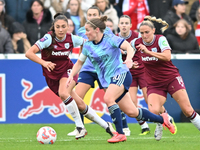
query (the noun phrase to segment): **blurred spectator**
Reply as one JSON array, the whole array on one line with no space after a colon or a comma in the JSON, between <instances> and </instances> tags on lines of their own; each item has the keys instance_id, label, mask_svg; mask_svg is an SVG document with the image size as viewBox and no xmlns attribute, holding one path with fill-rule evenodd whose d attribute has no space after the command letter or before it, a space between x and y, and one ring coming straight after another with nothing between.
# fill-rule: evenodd
<instances>
[{"instance_id":1,"label":"blurred spectator","mask_svg":"<svg viewBox=\"0 0 200 150\"><path fill-rule=\"evenodd\" d=\"M27 38L27 35L24 33L25 31L24 27L18 22L14 22L12 25L11 32L12 43L15 53L25 53L31 46Z\"/></svg>"},{"instance_id":2,"label":"blurred spectator","mask_svg":"<svg viewBox=\"0 0 200 150\"><path fill-rule=\"evenodd\" d=\"M194 24L195 31L195 35L197 39L199 46L200 48L200 6L199 6L196 12L196 18L197 20Z\"/></svg>"},{"instance_id":3,"label":"blurred spectator","mask_svg":"<svg viewBox=\"0 0 200 150\"><path fill-rule=\"evenodd\" d=\"M36 41L44 36L51 26L52 22L52 17L50 11L48 9L44 9L43 3L39 0L33 0L30 10L28 11L26 15L26 19L24 23L23 24L25 28L25 32L27 35L27 37L31 45L33 45Z\"/></svg>"},{"instance_id":4,"label":"blurred spectator","mask_svg":"<svg viewBox=\"0 0 200 150\"><path fill-rule=\"evenodd\" d=\"M87 15L87 10L92 6L95 4L95 0L79 0L81 5L81 9L83 10L85 18Z\"/></svg>"},{"instance_id":5,"label":"blurred spectator","mask_svg":"<svg viewBox=\"0 0 200 150\"><path fill-rule=\"evenodd\" d=\"M198 1L200 0L196 1L193 3L191 8L190 11L189 15L193 22L196 22L197 21L196 14L198 8L200 4L200 1Z\"/></svg>"},{"instance_id":6,"label":"blurred spectator","mask_svg":"<svg viewBox=\"0 0 200 150\"><path fill-rule=\"evenodd\" d=\"M123 3L123 5L122 10L124 15L128 15L131 19L131 23L132 25L131 30L137 30L140 24L144 19L145 16L148 15L149 15L149 10L147 0L124 0Z\"/></svg>"},{"instance_id":7,"label":"blurred spectator","mask_svg":"<svg viewBox=\"0 0 200 150\"><path fill-rule=\"evenodd\" d=\"M168 34L166 37L172 49L172 53L198 53L200 52L197 40L193 33L191 33L190 26L187 22L187 21L183 19L179 19L174 25L175 29L175 34Z\"/></svg>"},{"instance_id":8,"label":"blurred spectator","mask_svg":"<svg viewBox=\"0 0 200 150\"><path fill-rule=\"evenodd\" d=\"M163 19L167 12L171 7L172 5L172 1L174 0L158 0L160 1L152 0L148 0L149 9L151 17L152 16L156 16L154 17Z\"/></svg>"},{"instance_id":9,"label":"blurred spectator","mask_svg":"<svg viewBox=\"0 0 200 150\"><path fill-rule=\"evenodd\" d=\"M67 7L67 10L70 14L72 20L75 25L75 34L77 34L79 28L85 25L86 20L84 16L84 14L82 10L80 5L80 1L78 0L69 0Z\"/></svg>"},{"instance_id":10,"label":"blurred spectator","mask_svg":"<svg viewBox=\"0 0 200 150\"><path fill-rule=\"evenodd\" d=\"M7 30L2 27L1 22L0 23L0 52L1 54L14 53L13 47L12 44L10 35Z\"/></svg>"},{"instance_id":11,"label":"blurred spectator","mask_svg":"<svg viewBox=\"0 0 200 150\"><path fill-rule=\"evenodd\" d=\"M110 28L113 33L116 34L116 33L114 29L114 24L111 18L108 18L106 22L106 26Z\"/></svg>"},{"instance_id":12,"label":"blurred spectator","mask_svg":"<svg viewBox=\"0 0 200 150\"><path fill-rule=\"evenodd\" d=\"M150 14L150 16L156 16L154 17L164 19L165 16L168 10L170 10L170 9L172 5L172 1L174 0L147 0L148 2ZM155 30L156 28L155 34L162 34L162 33L160 29L163 27L161 23L154 22Z\"/></svg>"},{"instance_id":13,"label":"blurred spectator","mask_svg":"<svg viewBox=\"0 0 200 150\"><path fill-rule=\"evenodd\" d=\"M53 16L57 13L64 13L66 11L66 7L68 2L68 0L41 0L43 3L45 8L48 8L50 10L52 17L53 20ZM63 6L64 5L66 6Z\"/></svg>"},{"instance_id":14,"label":"blurred spectator","mask_svg":"<svg viewBox=\"0 0 200 150\"><path fill-rule=\"evenodd\" d=\"M184 19L189 23L192 33L194 33L193 23L190 17L186 14L185 15L186 8L186 4L188 4L188 1L180 0L173 0L172 6L172 10L169 10L165 16L164 19L169 25L169 27L164 33L164 35L171 34L175 34L175 29L173 25L180 19Z\"/></svg>"},{"instance_id":15,"label":"blurred spectator","mask_svg":"<svg viewBox=\"0 0 200 150\"><path fill-rule=\"evenodd\" d=\"M17 21L21 23L26 19L26 14L29 9L31 4L33 0L6 0L6 10L7 14L11 16Z\"/></svg>"},{"instance_id":16,"label":"blurred spectator","mask_svg":"<svg viewBox=\"0 0 200 150\"><path fill-rule=\"evenodd\" d=\"M117 12L113 7L113 5L109 4L109 1L107 0L96 0L95 5L96 6L100 9L101 13L101 15L104 15L108 17L108 18L112 18L114 25L114 30L117 31L118 27L118 23L119 19L117 13Z\"/></svg>"},{"instance_id":17,"label":"blurred spectator","mask_svg":"<svg viewBox=\"0 0 200 150\"><path fill-rule=\"evenodd\" d=\"M109 2L112 6L113 4L113 6L117 12L118 18L119 18L123 15L122 8L122 4L124 0L109 0Z\"/></svg>"},{"instance_id":18,"label":"blurred spectator","mask_svg":"<svg viewBox=\"0 0 200 150\"><path fill-rule=\"evenodd\" d=\"M72 20L68 18L68 29L67 33L70 33L75 34L75 30L74 32L75 26Z\"/></svg>"},{"instance_id":19,"label":"blurred spectator","mask_svg":"<svg viewBox=\"0 0 200 150\"><path fill-rule=\"evenodd\" d=\"M6 14L5 9L5 1L4 0L0 0L0 20L2 24L3 29L4 27L10 34L10 29L12 24L14 21L14 20L11 16Z\"/></svg>"}]
</instances>

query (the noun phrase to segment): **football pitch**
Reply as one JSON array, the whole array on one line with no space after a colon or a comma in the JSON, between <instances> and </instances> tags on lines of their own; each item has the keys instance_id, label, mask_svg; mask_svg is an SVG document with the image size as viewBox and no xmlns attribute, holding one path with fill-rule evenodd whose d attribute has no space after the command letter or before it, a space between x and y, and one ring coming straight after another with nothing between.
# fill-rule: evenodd
<instances>
[{"instance_id":1,"label":"football pitch","mask_svg":"<svg viewBox=\"0 0 200 150\"><path fill-rule=\"evenodd\" d=\"M176 123L178 130L177 135L173 135L167 130L163 130L163 138L159 141L154 140L154 132L156 125L152 123L149 126L151 130L150 134L143 136L139 135L141 129L138 124L132 124L128 123L129 127L131 131L131 136L127 137L127 141L113 144L108 143L107 141L110 137L103 128L95 124L86 124L85 126L89 134L82 139L76 140L75 137L67 136L67 133L73 131L75 126L74 124L0 124L0 149L3 150L200 150L200 132L190 123ZM56 130L57 134L57 138L56 142L52 145L43 145L36 141L36 134L41 126L50 126Z\"/></svg>"}]
</instances>

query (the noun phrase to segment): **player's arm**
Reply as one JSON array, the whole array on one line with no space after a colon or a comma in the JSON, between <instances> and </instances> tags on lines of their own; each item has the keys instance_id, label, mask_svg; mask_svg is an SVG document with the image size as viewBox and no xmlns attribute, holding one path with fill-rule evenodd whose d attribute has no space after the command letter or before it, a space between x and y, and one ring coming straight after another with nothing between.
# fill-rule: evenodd
<instances>
[{"instance_id":1,"label":"player's arm","mask_svg":"<svg viewBox=\"0 0 200 150\"><path fill-rule=\"evenodd\" d=\"M87 57L88 56L86 56L82 53L81 53L78 60L77 61L74 65L71 72L69 77L68 78L66 85L68 87L71 82L72 82L73 78L77 73L78 75L78 73L81 69Z\"/></svg>"},{"instance_id":2,"label":"player's arm","mask_svg":"<svg viewBox=\"0 0 200 150\"><path fill-rule=\"evenodd\" d=\"M87 57L88 56L86 56L81 53L78 60L77 61L74 65L71 72L70 76L74 77L81 69Z\"/></svg>"},{"instance_id":3,"label":"player's arm","mask_svg":"<svg viewBox=\"0 0 200 150\"><path fill-rule=\"evenodd\" d=\"M25 54L26 57L31 60L37 63L42 65L45 61L40 58L35 54L40 51L38 47L35 45L33 45Z\"/></svg>"},{"instance_id":4,"label":"player's arm","mask_svg":"<svg viewBox=\"0 0 200 150\"><path fill-rule=\"evenodd\" d=\"M79 55L80 55L82 51L83 45L80 46Z\"/></svg>"},{"instance_id":5,"label":"player's arm","mask_svg":"<svg viewBox=\"0 0 200 150\"><path fill-rule=\"evenodd\" d=\"M122 49L127 51L127 56L125 61L123 62L126 63L128 68L131 68L133 64L132 61L132 59L135 53L135 50L131 47L130 43L125 40L124 40L120 47Z\"/></svg>"},{"instance_id":6,"label":"player's arm","mask_svg":"<svg viewBox=\"0 0 200 150\"><path fill-rule=\"evenodd\" d=\"M41 65L46 68L49 72L55 68L56 64L49 61L46 61L37 56L36 53L43 49L44 48L48 48L46 47L50 46L52 39L51 41L51 36L49 35L45 35L42 39L37 41L25 54L26 57L31 60Z\"/></svg>"},{"instance_id":7,"label":"player's arm","mask_svg":"<svg viewBox=\"0 0 200 150\"><path fill-rule=\"evenodd\" d=\"M150 55L164 61L170 61L171 59L171 49L168 43L166 38L163 36L159 38L158 43L160 50L161 48L161 53L149 51L143 44L138 44L140 45L136 46L138 49L138 50Z\"/></svg>"}]
</instances>

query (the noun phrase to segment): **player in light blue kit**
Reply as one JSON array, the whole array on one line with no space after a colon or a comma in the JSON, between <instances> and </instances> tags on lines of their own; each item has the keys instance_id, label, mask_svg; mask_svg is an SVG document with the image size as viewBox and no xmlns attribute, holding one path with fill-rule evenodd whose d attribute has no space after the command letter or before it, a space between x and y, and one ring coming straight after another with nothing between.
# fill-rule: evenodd
<instances>
[{"instance_id":1,"label":"player in light blue kit","mask_svg":"<svg viewBox=\"0 0 200 150\"><path fill-rule=\"evenodd\" d=\"M127 139L122 130L122 125L121 110L126 113L129 117L136 118L140 120L148 121L153 122L157 122L161 123L169 129L172 134L175 132L174 126L170 123L168 115L164 113L160 115L156 115L143 108L136 108L130 97L128 90L130 86L132 79L131 74L129 70L132 66L137 67L132 61L132 57L134 56L134 51L130 44L122 38L118 37L113 34L109 34L103 33L106 27L105 22L108 16L104 16L100 18L95 18L87 21L85 25L86 30L86 34L89 41L85 42L82 52L79 58L75 64L69 77L66 84L67 87L70 86L74 76L78 73L88 57L95 68L102 86L106 91L104 96L104 100L108 108L117 131L111 139L107 139L109 143L113 143L126 141ZM125 61L123 62L121 57L121 52L120 48L127 51L127 56Z\"/></svg>"},{"instance_id":2,"label":"player in light blue kit","mask_svg":"<svg viewBox=\"0 0 200 150\"><path fill-rule=\"evenodd\" d=\"M86 60L79 74L78 83L76 86L75 92L83 99L90 88L94 88L94 82L97 81L100 89L104 89L103 88L99 80L95 69L93 65L88 58ZM100 10L95 6L91 6L87 11L87 20L89 20L93 18L99 18L100 16ZM126 136L130 136L130 131L127 124L126 117L124 113L125 112L121 112L122 115L123 131L124 132ZM83 39L88 39L88 38L85 34L86 32L85 27L81 27L78 31L78 36L85 38ZM113 32L109 29L111 28L106 28L104 32L104 33L109 34L113 34ZM75 127L75 130L67 134L70 136L72 136L76 135L77 131ZM83 116L82 119L83 121Z\"/></svg>"}]
</instances>

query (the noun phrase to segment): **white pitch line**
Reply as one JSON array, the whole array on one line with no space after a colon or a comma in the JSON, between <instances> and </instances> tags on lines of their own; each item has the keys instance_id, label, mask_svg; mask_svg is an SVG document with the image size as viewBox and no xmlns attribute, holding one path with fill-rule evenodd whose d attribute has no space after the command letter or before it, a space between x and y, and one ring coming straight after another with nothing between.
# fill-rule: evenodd
<instances>
[{"instance_id":1,"label":"white pitch line","mask_svg":"<svg viewBox=\"0 0 200 150\"><path fill-rule=\"evenodd\" d=\"M91 138L90 139L87 135L87 137L81 139L75 140L75 138L73 139L69 138L63 139L64 138L60 139L60 138L55 141L63 142L61 141L65 142L68 141L66 142L70 141L68 142L73 141L77 141L77 142L82 140L85 141L97 141L101 140L103 141L108 139L99 137L93 138L95 137ZM34 139L36 140L25 138L20 138L22 139L16 138L0 138L0 143L9 142L13 141L14 139L16 143L17 142L34 142L38 140ZM154 137L127 137L127 141L132 140L145 140L154 139ZM173 137L171 136L163 136L161 140L164 139L168 139ZM185 137L183 136L180 138L195 138L193 137L187 137L189 136Z\"/></svg>"}]
</instances>

